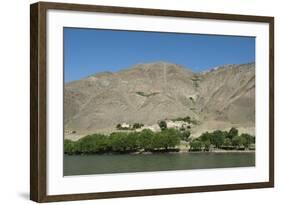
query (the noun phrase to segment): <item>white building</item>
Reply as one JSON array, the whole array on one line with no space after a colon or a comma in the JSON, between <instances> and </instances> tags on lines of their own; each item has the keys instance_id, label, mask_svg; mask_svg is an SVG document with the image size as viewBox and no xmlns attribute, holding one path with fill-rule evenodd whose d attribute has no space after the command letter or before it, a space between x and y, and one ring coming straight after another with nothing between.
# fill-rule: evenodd
<instances>
[{"instance_id":1,"label":"white building","mask_svg":"<svg viewBox=\"0 0 281 205\"><path fill-rule=\"evenodd\" d=\"M191 127L191 124L187 122L183 121L176 121L168 120L166 121L167 127L168 128L182 129L181 128L187 129Z\"/></svg>"},{"instance_id":2,"label":"white building","mask_svg":"<svg viewBox=\"0 0 281 205\"><path fill-rule=\"evenodd\" d=\"M122 123L121 126L121 128L130 128L130 124L126 123Z\"/></svg>"}]
</instances>

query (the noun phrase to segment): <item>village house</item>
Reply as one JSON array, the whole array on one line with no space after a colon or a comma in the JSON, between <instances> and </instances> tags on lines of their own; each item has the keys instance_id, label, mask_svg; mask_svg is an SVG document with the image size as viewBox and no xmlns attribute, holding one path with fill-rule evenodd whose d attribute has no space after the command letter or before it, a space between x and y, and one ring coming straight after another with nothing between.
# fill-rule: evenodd
<instances>
[{"instance_id":1,"label":"village house","mask_svg":"<svg viewBox=\"0 0 281 205\"><path fill-rule=\"evenodd\" d=\"M130 124L124 122L124 123L121 124L121 128L125 129L129 129L130 128Z\"/></svg>"},{"instance_id":2,"label":"village house","mask_svg":"<svg viewBox=\"0 0 281 205\"><path fill-rule=\"evenodd\" d=\"M190 123L183 121L178 121L166 120L167 128L170 128L179 129L177 130L182 129L190 129L191 125Z\"/></svg>"}]
</instances>

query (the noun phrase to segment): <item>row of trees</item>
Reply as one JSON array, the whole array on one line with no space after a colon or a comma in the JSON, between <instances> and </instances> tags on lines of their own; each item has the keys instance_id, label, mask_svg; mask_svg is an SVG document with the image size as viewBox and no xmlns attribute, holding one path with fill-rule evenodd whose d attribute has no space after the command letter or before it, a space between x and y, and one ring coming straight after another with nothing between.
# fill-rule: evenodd
<instances>
[{"instance_id":1,"label":"row of trees","mask_svg":"<svg viewBox=\"0 0 281 205\"><path fill-rule=\"evenodd\" d=\"M188 132L181 132L174 129L166 129L159 132L153 132L149 129L145 129L140 132L116 132L109 134L111 135L95 134L89 135L78 140L79 141L64 140L64 152L67 154L83 154L106 153L127 153L139 151L153 151L151 152L161 151L165 152L166 151L176 150L176 146L180 144L180 140L188 140L190 133Z\"/></svg>"},{"instance_id":2,"label":"row of trees","mask_svg":"<svg viewBox=\"0 0 281 205\"><path fill-rule=\"evenodd\" d=\"M236 128L232 128L228 131L230 132L225 131L217 130L213 132L206 132L202 134L199 138L195 139L190 142L190 150L195 151L200 151L202 150L209 151L211 146L215 148L224 149L249 149L251 145L255 144L255 137L251 135L244 133L243 132L240 136L237 129Z\"/></svg>"},{"instance_id":3,"label":"row of trees","mask_svg":"<svg viewBox=\"0 0 281 205\"><path fill-rule=\"evenodd\" d=\"M186 122L191 123L191 117L189 116L185 116L187 117L179 117L171 120L174 121L182 121Z\"/></svg>"},{"instance_id":4,"label":"row of trees","mask_svg":"<svg viewBox=\"0 0 281 205\"><path fill-rule=\"evenodd\" d=\"M190 131L182 131L174 129L163 128L160 132L154 132L148 129L145 129L140 132L114 132L109 135L99 134L95 134L89 135L78 140L79 141L64 140L64 152L67 154L84 154L107 153L128 153L140 151L161 152L178 151L177 147L180 143L181 139L183 141L189 142L190 146L190 151L209 151L211 147L219 149L250 149L255 143L255 137L251 135L243 133L240 136L236 128L231 128L228 132L226 131L217 130L213 132L206 132L196 139L190 140Z\"/></svg>"},{"instance_id":5,"label":"row of trees","mask_svg":"<svg viewBox=\"0 0 281 205\"><path fill-rule=\"evenodd\" d=\"M117 124L116 127L116 129L121 130L134 130L140 128L144 126L144 124L140 123L134 123L131 127L127 128L122 127L122 125L121 124Z\"/></svg>"}]
</instances>

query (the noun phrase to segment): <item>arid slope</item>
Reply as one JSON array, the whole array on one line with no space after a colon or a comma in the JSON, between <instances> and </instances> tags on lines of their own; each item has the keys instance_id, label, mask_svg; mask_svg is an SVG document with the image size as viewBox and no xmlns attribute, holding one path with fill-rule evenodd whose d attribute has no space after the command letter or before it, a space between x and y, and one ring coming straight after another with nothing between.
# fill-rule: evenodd
<instances>
[{"instance_id":1,"label":"arid slope","mask_svg":"<svg viewBox=\"0 0 281 205\"><path fill-rule=\"evenodd\" d=\"M188 115L197 120L201 123L192 129L194 135L207 130L220 129L227 129L232 126L248 130L253 134L255 123L255 64L229 65L222 66L203 73L194 73L190 70L179 65L161 62L146 64L138 64L131 68L114 73L109 72L99 73L80 80L65 84L64 101L64 121L66 130L75 130L77 136L95 132L109 132L113 130L117 124L122 122L133 123L137 122L149 125L153 124L162 119L168 119L187 116Z\"/></svg>"}]
</instances>

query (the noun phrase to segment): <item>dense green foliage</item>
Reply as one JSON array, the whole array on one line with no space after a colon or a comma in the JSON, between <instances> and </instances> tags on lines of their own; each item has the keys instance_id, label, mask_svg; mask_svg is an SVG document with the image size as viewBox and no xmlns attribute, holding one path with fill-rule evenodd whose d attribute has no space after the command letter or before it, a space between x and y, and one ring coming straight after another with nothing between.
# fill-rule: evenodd
<instances>
[{"instance_id":1,"label":"dense green foliage","mask_svg":"<svg viewBox=\"0 0 281 205\"><path fill-rule=\"evenodd\" d=\"M75 153L76 152L75 148L76 148L75 144L76 143L70 140L66 139L64 141L64 152L67 153Z\"/></svg>"},{"instance_id":2,"label":"dense green foliage","mask_svg":"<svg viewBox=\"0 0 281 205\"><path fill-rule=\"evenodd\" d=\"M213 144L216 148L220 148L223 145L225 137L226 137L227 134L228 133L220 130L217 130L212 133L210 133L210 140L211 144Z\"/></svg>"},{"instance_id":3,"label":"dense green foliage","mask_svg":"<svg viewBox=\"0 0 281 205\"><path fill-rule=\"evenodd\" d=\"M143 127L145 125L141 123L134 123L133 125L133 129L137 129Z\"/></svg>"},{"instance_id":4,"label":"dense green foliage","mask_svg":"<svg viewBox=\"0 0 281 205\"><path fill-rule=\"evenodd\" d=\"M232 146L232 140L228 138L227 137L224 141L224 142L223 146L228 147Z\"/></svg>"},{"instance_id":5,"label":"dense green foliage","mask_svg":"<svg viewBox=\"0 0 281 205\"><path fill-rule=\"evenodd\" d=\"M152 142L153 138L155 135L152 131L148 129L144 129L143 131L139 133L138 142L138 146L139 148L143 148L145 152L146 151L149 151L153 149Z\"/></svg>"},{"instance_id":6,"label":"dense green foliage","mask_svg":"<svg viewBox=\"0 0 281 205\"><path fill-rule=\"evenodd\" d=\"M166 121L160 121L158 124L161 130L163 130L167 129L167 125Z\"/></svg>"},{"instance_id":7,"label":"dense green foliage","mask_svg":"<svg viewBox=\"0 0 281 205\"><path fill-rule=\"evenodd\" d=\"M152 145L153 149L163 149L168 150L169 148L173 148L177 145L179 145L180 141L179 132L174 129L166 129L161 132L155 133L154 137L152 139Z\"/></svg>"},{"instance_id":8,"label":"dense green foliage","mask_svg":"<svg viewBox=\"0 0 281 205\"><path fill-rule=\"evenodd\" d=\"M254 149L255 141L255 137L251 135L243 133L240 136L236 128L232 128L228 131L230 132L218 130L211 132L206 132L196 139L190 140L190 136L191 134L189 130L182 131L174 129L168 129L163 122L160 132L154 132L148 129L145 129L140 132L130 131L132 132L114 132L109 135L97 134L88 135L78 140L79 141L64 140L64 152L67 154L88 154L111 153L121 153L144 152L150 151L151 152L164 152L178 150L177 146L179 145L181 140L184 141L189 142L190 147L190 151L209 151L214 148L219 149L225 149L230 150L234 149L239 150L250 149ZM141 126L141 124L137 124L136 127Z\"/></svg>"},{"instance_id":9,"label":"dense green foliage","mask_svg":"<svg viewBox=\"0 0 281 205\"><path fill-rule=\"evenodd\" d=\"M171 120L175 122L176 121L182 121L186 122L190 124L198 124L198 121L194 119L190 119L192 118L189 116L185 116L187 117L180 117L172 119Z\"/></svg>"},{"instance_id":10,"label":"dense green foliage","mask_svg":"<svg viewBox=\"0 0 281 205\"><path fill-rule=\"evenodd\" d=\"M145 128L142 132L116 132L109 134L111 135L95 134L86 136L78 140L79 141L64 140L64 152L67 154L84 154L107 153L127 153L139 151L166 151L173 150L180 142L180 132L174 129L166 129L160 132L155 133Z\"/></svg>"},{"instance_id":11,"label":"dense green foliage","mask_svg":"<svg viewBox=\"0 0 281 205\"><path fill-rule=\"evenodd\" d=\"M189 130L184 130L181 132L179 132L180 139L184 141L188 141L190 137L191 133Z\"/></svg>"},{"instance_id":12,"label":"dense green foliage","mask_svg":"<svg viewBox=\"0 0 281 205\"><path fill-rule=\"evenodd\" d=\"M236 136L238 135L238 130L235 128L231 128L228 133L226 137L231 139L231 140Z\"/></svg>"},{"instance_id":13,"label":"dense green foliage","mask_svg":"<svg viewBox=\"0 0 281 205\"><path fill-rule=\"evenodd\" d=\"M255 137L251 135L243 133L240 136L236 128L230 128L229 132L218 130L217 130L213 132L207 132L203 133L200 137L191 141L190 146L190 150L193 151L203 151L201 150L209 151L211 147L222 149L240 149L245 150L243 149L248 149L250 146L255 144Z\"/></svg>"},{"instance_id":14,"label":"dense green foliage","mask_svg":"<svg viewBox=\"0 0 281 205\"><path fill-rule=\"evenodd\" d=\"M134 123L132 126L128 127L122 127L122 125L121 124L117 124L116 127L117 130L133 130L138 129L144 126L144 124L140 123Z\"/></svg>"},{"instance_id":15,"label":"dense green foliage","mask_svg":"<svg viewBox=\"0 0 281 205\"><path fill-rule=\"evenodd\" d=\"M201 151L202 149L203 144L201 140L197 139L196 139L192 141L191 140L190 146L190 150L193 151Z\"/></svg>"},{"instance_id":16,"label":"dense green foliage","mask_svg":"<svg viewBox=\"0 0 281 205\"><path fill-rule=\"evenodd\" d=\"M94 134L92 135L87 135L87 136L82 138L79 140L78 141L78 146L76 151L83 153L91 153L102 152L106 150L107 148L107 138L103 137L105 136L101 134Z\"/></svg>"}]
</instances>

